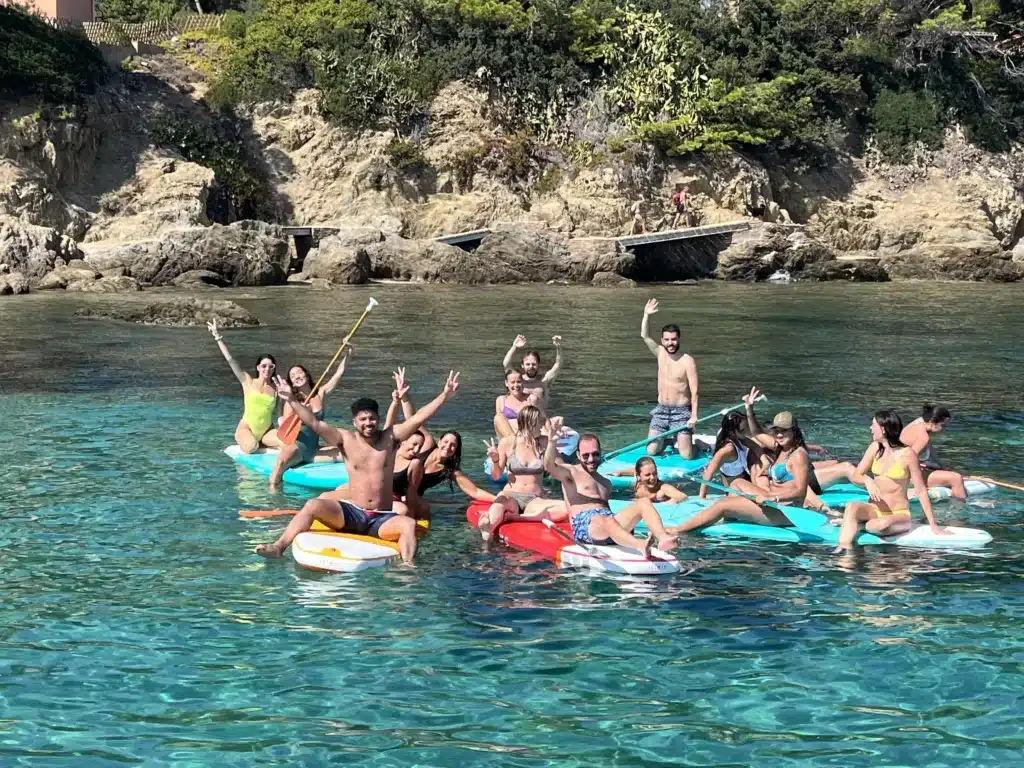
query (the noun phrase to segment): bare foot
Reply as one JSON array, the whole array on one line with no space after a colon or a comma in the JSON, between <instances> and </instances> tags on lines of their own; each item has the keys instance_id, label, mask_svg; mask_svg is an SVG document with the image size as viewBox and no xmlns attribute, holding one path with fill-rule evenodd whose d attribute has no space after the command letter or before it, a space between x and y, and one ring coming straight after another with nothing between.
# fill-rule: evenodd
<instances>
[{"instance_id":1,"label":"bare foot","mask_svg":"<svg viewBox=\"0 0 1024 768\"><path fill-rule=\"evenodd\" d=\"M653 547L654 549L655 538L653 534L649 534L645 541L642 549L642 553L644 557L650 559L651 557Z\"/></svg>"},{"instance_id":2,"label":"bare foot","mask_svg":"<svg viewBox=\"0 0 1024 768\"><path fill-rule=\"evenodd\" d=\"M259 545L255 548L254 552L259 555L268 559L279 558L282 556L282 548L278 547L274 544L268 545Z\"/></svg>"},{"instance_id":3,"label":"bare foot","mask_svg":"<svg viewBox=\"0 0 1024 768\"><path fill-rule=\"evenodd\" d=\"M670 535L658 540L658 549L668 553L677 547L678 537Z\"/></svg>"},{"instance_id":4,"label":"bare foot","mask_svg":"<svg viewBox=\"0 0 1024 768\"><path fill-rule=\"evenodd\" d=\"M843 545L838 545L832 552L831 554L836 555L840 555L850 551L850 547Z\"/></svg>"}]
</instances>

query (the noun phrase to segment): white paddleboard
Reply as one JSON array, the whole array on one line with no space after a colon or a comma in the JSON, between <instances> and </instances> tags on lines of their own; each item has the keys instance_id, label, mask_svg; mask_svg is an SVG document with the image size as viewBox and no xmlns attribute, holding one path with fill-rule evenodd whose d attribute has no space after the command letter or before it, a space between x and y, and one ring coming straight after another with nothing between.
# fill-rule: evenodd
<instances>
[{"instance_id":1,"label":"white paddleboard","mask_svg":"<svg viewBox=\"0 0 1024 768\"><path fill-rule=\"evenodd\" d=\"M294 559L297 564L308 569L329 572L353 572L387 565L399 556L398 551L382 542L376 542L367 537L338 533L308 531L299 534L292 543L291 550Z\"/></svg>"},{"instance_id":2,"label":"white paddleboard","mask_svg":"<svg viewBox=\"0 0 1024 768\"><path fill-rule=\"evenodd\" d=\"M643 557L641 553L615 545L604 546L575 544L564 547L558 552L557 563L562 568L574 568L603 573L644 576L677 573L680 569L679 561L674 557L665 553L653 552L650 558Z\"/></svg>"}]
</instances>

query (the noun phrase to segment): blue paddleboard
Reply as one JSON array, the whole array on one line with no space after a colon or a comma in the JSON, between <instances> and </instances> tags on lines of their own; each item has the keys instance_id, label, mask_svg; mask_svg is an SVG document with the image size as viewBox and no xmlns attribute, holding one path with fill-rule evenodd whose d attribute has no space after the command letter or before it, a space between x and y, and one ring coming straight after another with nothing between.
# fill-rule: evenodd
<instances>
[{"instance_id":1,"label":"blue paddleboard","mask_svg":"<svg viewBox=\"0 0 1024 768\"><path fill-rule=\"evenodd\" d=\"M685 475L699 472L709 463L710 455L700 455L690 460L682 459L673 447L661 455L653 457L657 466L660 479L670 483L679 480ZM614 475L610 473L621 470L634 470L637 460L647 455L645 448L641 447L607 460L600 465L599 472L610 481L614 488L630 490L636 485L634 475Z\"/></svg>"},{"instance_id":2,"label":"blue paddleboard","mask_svg":"<svg viewBox=\"0 0 1024 768\"><path fill-rule=\"evenodd\" d=\"M307 464L284 471L283 482L290 484L316 490L333 490L338 486L348 482L347 468L343 462L321 462ZM225 453L240 465L263 475L269 477L277 460L277 451L273 450L251 454L244 454L236 444L225 449Z\"/></svg>"}]
</instances>

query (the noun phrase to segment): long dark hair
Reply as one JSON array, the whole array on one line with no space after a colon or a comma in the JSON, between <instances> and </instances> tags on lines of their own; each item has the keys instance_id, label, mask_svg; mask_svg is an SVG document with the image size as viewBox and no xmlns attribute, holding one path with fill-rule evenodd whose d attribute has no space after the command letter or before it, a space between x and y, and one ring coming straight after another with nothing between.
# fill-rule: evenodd
<instances>
[{"instance_id":1,"label":"long dark hair","mask_svg":"<svg viewBox=\"0 0 1024 768\"><path fill-rule=\"evenodd\" d=\"M450 434L455 437L456 443L455 451L452 456L445 458L442 462L445 472L445 478L449 485L449 489L454 491L455 487L455 476L457 472L461 471L462 447L462 439L461 434L457 431L452 430L444 433L439 437L438 445L441 439Z\"/></svg>"},{"instance_id":2,"label":"long dark hair","mask_svg":"<svg viewBox=\"0 0 1024 768\"><path fill-rule=\"evenodd\" d=\"M905 447L905 445L900 438L903 428L903 421L894 409L884 409L874 412L874 419L882 429L885 441L894 449ZM884 446L880 445L876 454L876 458L880 458L884 453Z\"/></svg>"},{"instance_id":3,"label":"long dark hair","mask_svg":"<svg viewBox=\"0 0 1024 768\"><path fill-rule=\"evenodd\" d=\"M257 358L254 368L256 371L258 377L258 367L260 362L265 359L269 359L274 366L276 371L277 366L275 358L270 354L260 354Z\"/></svg>"},{"instance_id":4,"label":"long dark hair","mask_svg":"<svg viewBox=\"0 0 1024 768\"><path fill-rule=\"evenodd\" d=\"M924 403L922 410L922 420L926 422L939 423L948 422L951 418L951 412L946 408L942 406L936 406L929 403Z\"/></svg>"},{"instance_id":5,"label":"long dark hair","mask_svg":"<svg viewBox=\"0 0 1024 768\"><path fill-rule=\"evenodd\" d=\"M637 460L634 470L634 475L635 479L634 484L634 493L639 489L640 479L640 473L643 467L649 464L654 466L657 472L657 465L653 458L649 456L643 456Z\"/></svg>"},{"instance_id":6,"label":"long dark hair","mask_svg":"<svg viewBox=\"0 0 1024 768\"><path fill-rule=\"evenodd\" d=\"M742 437L742 432L746 423L746 418L744 414L734 411L724 415L721 421L720 430L717 437L713 453L716 453L727 444L732 444L739 454Z\"/></svg>"},{"instance_id":7,"label":"long dark hair","mask_svg":"<svg viewBox=\"0 0 1024 768\"><path fill-rule=\"evenodd\" d=\"M315 382L311 377L309 371L304 366L295 364L289 367L287 371L287 379L289 384L295 387L294 383L291 378L291 370L298 367L305 375L310 387L311 392Z\"/></svg>"}]
</instances>

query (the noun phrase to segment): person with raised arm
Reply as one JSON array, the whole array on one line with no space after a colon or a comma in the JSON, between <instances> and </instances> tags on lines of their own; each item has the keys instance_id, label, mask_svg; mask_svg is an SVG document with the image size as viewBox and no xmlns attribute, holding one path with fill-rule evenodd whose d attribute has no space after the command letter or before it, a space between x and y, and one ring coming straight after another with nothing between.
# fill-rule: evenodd
<instances>
[{"instance_id":1,"label":"person with raised arm","mask_svg":"<svg viewBox=\"0 0 1024 768\"><path fill-rule=\"evenodd\" d=\"M337 446L345 460L349 475L347 501L331 498L334 491L307 502L276 541L256 548L256 553L269 558L280 557L298 534L310 529L315 519L334 530L365 535L398 542L399 552L404 562L411 565L416 549L416 522L412 517L396 513L393 491L393 478L396 448L438 412L459 390L459 372L451 371L440 394L406 421L384 430L380 428L378 403L370 398L360 398L351 404L354 432L338 428L316 418L314 413L297 401L290 384L283 379L277 378L278 395L291 405L303 424L310 426L327 444Z\"/></svg>"},{"instance_id":2,"label":"person with raised arm","mask_svg":"<svg viewBox=\"0 0 1024 768\"><path fill-rule=\"evenodd\" d=\"M262 354L257 359L256 378L241 369L230 353L217 326L216 320L211 320L207 326L225 359L242 387L244 411L235 431L234 437L241 450L248 455L254 453L262 446L276 448L280 446L276 431L272 429L278 405L277 394L270 381L276 368L276 361L271 354Z\"/></svg>"},{"instance_id":3,"label":"person with raised arm","mask_svg":"<svg viewBox=\"0 0 1024 768\"><path fill-rule=\"evenodd\" d=\"M667 532L659 514L649 498L638 499L617 514L611 511L608 503L612 490L611 483L597 472L602 459L599 437L591 433L584 433L580 438L577 451L578 464L566 465L559 460L554 441L549 441L544 452L544 471L561 482L574 539L584 545L608 545L615 544L649 553L656 537L659 549L668 552L676 546L676 537ZM636 538L631 533L641 519L652 533L645 542ZM562 425L556 416L552 421L556 429Z\"/></svg>"},{"instance_id":4,"label":"person with raised arm","mask_svg":"<svg viewBox=\"0 0 1024 768\"><path fill-rule=\"evenodd\" d=\"M552 383L562 370L563 362L562 336L556 335L551 338L555 351L555 361L551 368L541 375L539 353L534 349L524 350L520 369L522 374L522 391L526 396L535 395L537 405L543 412L547 413L550 397L550 388ZM510 369L517 350L525 348L527 342L526 337L518 334L502 361L503 369Z\"/></svg>"},{"instance_id":5,"label":"person with raised arm","mask_svg":"<svg viewBox=\"0 0 1024 768\"><path fill-rule=\"evenodd\" d=\"M313 382L307 369L300 365L291 366L287 372L287 378L293 389L314 413L318 419L323 419L326 397L335 390L345 373L347 360L352 351L352 347L346 347L335 374L310 397ZM319 436L308 426L302 425L294 443L281 446L277 460L270 476L269 485L271 490L277 489L280 485L283 474L288 468L312 462L317 457L319 446ZM280 424L293 412L291 406L285 402L282 411Z\"/></svg>"},{"instance_id":6,"label":"person with raised arm","mask_svg":"<svg viewBox=\"0 0 1024 768\"><path fill-rule=\"evenodd\" d=\"M897 535L909 531L912 525L908 496L909 485L913 483L923 511L933 533L942 535L951 533L937 524L927 491L927 487L917 452L902 442L901 435L904 431L902 421L894 410L877 410L871 423L872 442L866 450L856 470L854 481L868 489L870 502L850 502L846 505L842 519L833 523L841 526L836 554L852 549L856 535L862 526L869 532L881 536Z\"/></svg>"},{"instance_id":7,"label":"person with raised arm","mask_svg":"<svg viewBox=\"0 0 1024 768\"><path fill-rule=\"evenodd\" d=\"M681 427L685 427L677 434L676 447L682 459L694 459L693 427L698 417L699 398L697 369L693 357L680 351L680 330L678 325L672 324L665 325L662 329L659 343L651 338L649 328L650 316L658 311L658 300L652 299L645 305L641 328L641 338L658 361L658 404L651 412L649 436L654 436ZM647 444L647 454L658 455L664 448L663 441L657 440Z\"/></svg>"}]
</instances>

